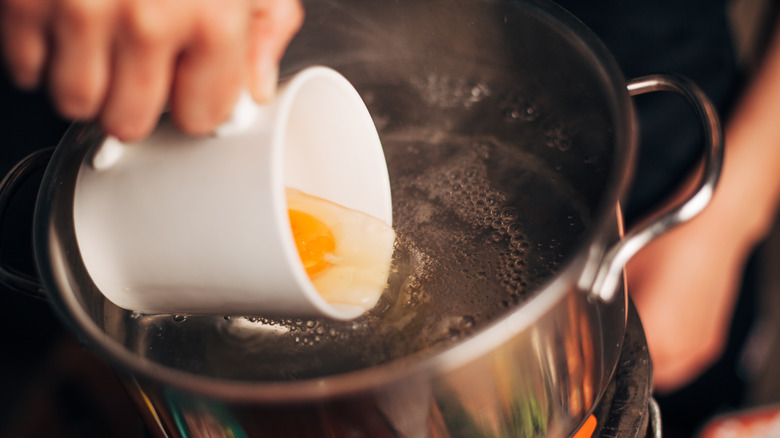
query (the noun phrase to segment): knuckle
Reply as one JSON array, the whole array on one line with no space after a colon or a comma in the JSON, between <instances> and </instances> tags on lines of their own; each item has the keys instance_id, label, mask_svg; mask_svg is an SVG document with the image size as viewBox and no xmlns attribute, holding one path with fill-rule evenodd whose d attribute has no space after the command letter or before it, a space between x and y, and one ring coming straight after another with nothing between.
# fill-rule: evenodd
<instances>
[{"instance_id":1,"label":"knuckle","mask_svg":"<svg viewBox=\"0 0 780 438\"><path fill-rule=\"evenodd\" d=\"M197 26L198 38L201 42L209 46L223 46L236 44L246 32L247 26L247 17L230 8L225 8L218 10L207 12L200 19Z\"/></svg>"},{"instance_id":2,"label":"knuckle","mask_svg":"<svg viewBox=\"0 0 780 438\"><path fill-rule=\"evenodd\" d=\"M93 25L105 22L108 10L105 2L86 0L71 0L60 3L57 13L56 21L62 25L67 26L69 31L88 31Z\"/></svg>"},{"instance_id":3,"label":"knuckle","mask_svg":"<svg viewBox=\"0 0 780 438\"><path fill-rule=\"evenodd\" d=\"M154 8L141 5L137 5L122 11L122 17L124 35L135 44L146 47L152 47L157 45L164 41L168 34L169 26L166 26L166 21L159 9Z\"/></svg>"},{"instance_id":4,"label":"knuckle","mask_svg":"<svg viewBox=\"0 0 780 438\"><path fill-rule=\"evenodd\" d=\"M253 12L254 24L253 30L257 38L265 39L269 44L264 43L264 46L273 48L274 52L280 57L284 48L294 36L303 24L305 16L305 12L301 3L297 0L276 0L257 9Z\"/></svg>"},{"instance_id":5,"label":"knuckle","mask_svg":"<svg viewBox=\"0 0 780 438\"><path fill-rule=\"evenodd\" d=\"M268 12L269 19L271 22L271 27L280 33L289 36L298 31L304 22L305 12L303 6L299 0L278 0L275 4L271 5L271 9Z\"/></svg>"}]
</instances>

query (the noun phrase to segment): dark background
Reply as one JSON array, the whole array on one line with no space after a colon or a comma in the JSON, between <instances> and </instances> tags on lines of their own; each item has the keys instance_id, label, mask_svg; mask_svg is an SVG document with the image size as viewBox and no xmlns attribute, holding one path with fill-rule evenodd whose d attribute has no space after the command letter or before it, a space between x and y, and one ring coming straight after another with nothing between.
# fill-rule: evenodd
<instances>
[{"instance_id":1,"label":"dark background","mask_svg":"<svg viewBox=\"0 0 780 438\"><path fill-rule=\"evenodd\" d=\"M45 301L22 295L0 287L0 352L0 437L69 437L143 437L143 429L135 410L115 373L100 359L80 346L60 322ZM4 69L0 71L0 174L5 175L13 165L34 150L56 145L69 123L57 117L44 92L24 92L12 87ZM28 273L35 273L31 252L31 222L39 175L35 173L14 198L0 226L0 263Z\"/></svg>"}]
</instances>

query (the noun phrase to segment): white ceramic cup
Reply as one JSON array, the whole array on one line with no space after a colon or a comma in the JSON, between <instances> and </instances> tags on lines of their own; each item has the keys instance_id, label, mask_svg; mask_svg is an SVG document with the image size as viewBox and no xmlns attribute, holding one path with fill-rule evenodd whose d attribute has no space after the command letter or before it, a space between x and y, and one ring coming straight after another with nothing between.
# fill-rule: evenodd
<instances>
[{"instance_id":1,"label":"white ceramic cup","mask_svg":"<svg viewBox=\"0 0 780 438\"><path fill-rule=\"evenodd\" d=\"M111 137L85 158L80 167L74 199L74 223L78 244L85 267L98 289L115 305L142 313L187 313L255 315L321 315L341 319L355 318L365 311L367 307L328 303L314 288L304 270L291 235L285 193L288 186L392 223L389 179L384 156L375 126L360 96L343 76L326 67L309 67L279 86L276 98L267 105L257 105L247 99L237 106L234 118L209 137L190 137L180 133L166 117L147 139L126 145Z\"/></svg>"}]
</instances>

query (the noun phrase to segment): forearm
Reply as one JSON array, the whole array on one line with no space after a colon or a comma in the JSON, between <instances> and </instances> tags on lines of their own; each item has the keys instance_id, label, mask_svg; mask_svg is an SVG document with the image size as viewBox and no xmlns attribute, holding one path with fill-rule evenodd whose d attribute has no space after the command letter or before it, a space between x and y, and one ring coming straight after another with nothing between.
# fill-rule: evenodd
<instances>
[{"instance_id":1,"label":"forearm","mask_svg":"<svg viewBox=\"0 0 780 438\"><path fill-rule=\"evenodd\" d=\"M780 200L780 32L776 32L767 52L765 60L725 127L725 158L721 180L710 208L704 212L706 216L718 217L720 222L729 224L746 245L751 245L763 238L772 226Z\"/></svg>"},{"instance_id":2,"label":"forearm","mask_svg":"<svg viewBox=\"0 0 780 438\"><path fill-rule=\"evenodd\" d=\"M764 63L754 78L725 127L725 158L721 179L710 205L691 221L673 229L644 248L630 261L627 268L629 289L642 319L654 365L655 388L660 391L672 391L691 381L721 355L726 342L745 262L756 244L766 236L773 224L780 200L780 32L770 46Z\"/></svg>"}]
</instances>

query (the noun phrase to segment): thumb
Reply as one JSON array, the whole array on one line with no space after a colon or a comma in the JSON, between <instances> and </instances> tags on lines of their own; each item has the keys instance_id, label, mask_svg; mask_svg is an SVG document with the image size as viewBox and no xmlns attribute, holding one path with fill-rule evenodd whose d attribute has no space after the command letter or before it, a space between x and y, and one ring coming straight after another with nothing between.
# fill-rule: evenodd
<instances>
[{"instance_id":1,"label":"thumb","mask_svg":"<svg viewBox=\"0 0 780 438\"><path fill-rule=\"evenodd\" d=\"M279 63L289 43L302 24L304 13L299 0L254 0L252 6L249 27L249 86L253 99L258 102L265 102L273 98L276 91L279 72Z\"/></svg>"}]
</instances>

